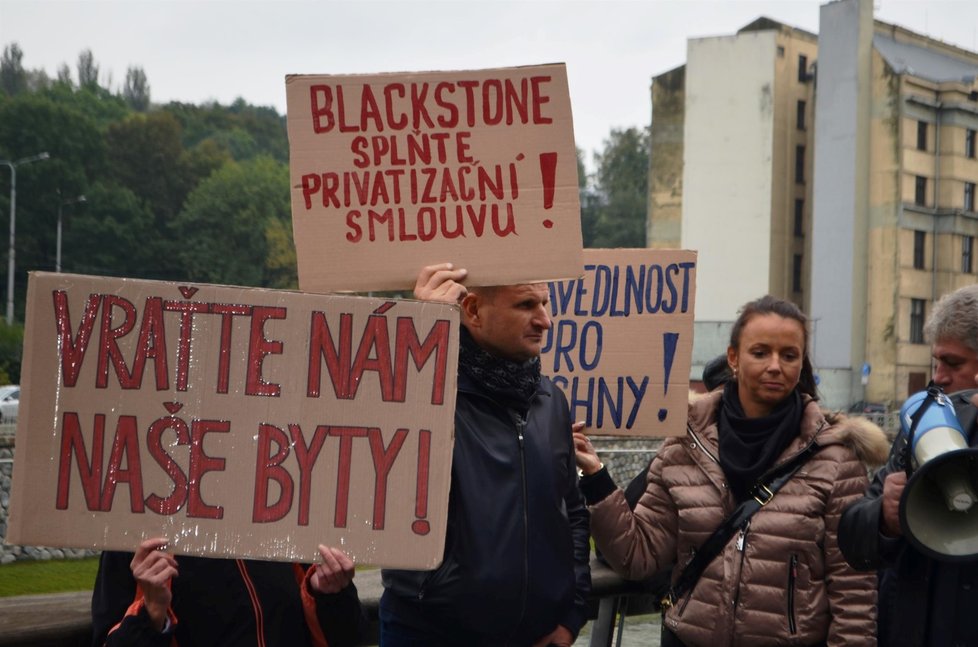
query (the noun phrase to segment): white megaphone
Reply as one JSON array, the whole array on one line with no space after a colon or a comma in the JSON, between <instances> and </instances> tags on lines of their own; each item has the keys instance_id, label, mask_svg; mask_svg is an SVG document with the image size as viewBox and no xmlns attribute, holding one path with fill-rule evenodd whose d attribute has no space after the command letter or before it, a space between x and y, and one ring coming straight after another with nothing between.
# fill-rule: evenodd
<instances>
[{"instance_id":1,"label":"white megaphone","mask_svg":"<svg viewBox=\"0 0 978 647\"><path fill-rule=\"evenodd\" d=\"M978 558L978 449L969 448L968 441L957 419L952 401L938 389L932 389L928 403L928 391L916 393L903 404L900 412L901 432L908 437L910 461L913 470L902 496L899 513L903 535L925 554L942 561L963 561ZM913 419L923 404L926 408L921 411L917 425L913 429Z\"/></svg>"}]
</instances>

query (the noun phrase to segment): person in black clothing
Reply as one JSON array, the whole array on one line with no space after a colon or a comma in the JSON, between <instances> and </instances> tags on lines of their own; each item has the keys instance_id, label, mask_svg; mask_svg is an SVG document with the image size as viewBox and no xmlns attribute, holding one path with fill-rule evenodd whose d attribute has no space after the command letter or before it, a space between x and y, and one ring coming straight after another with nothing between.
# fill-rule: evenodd
<instances>
[{"instance_id":1,"label":"person in black clothing","mask_svg":"<svg viewBox=\"0 0 978 647\"><path fill-rule=\"evenodd\" d=\"M179 556L165 552L166 539L156 538L141 542L135 553L103 551L92 600L93 647L261 647L346 647L356 645L367 623L353 582L354 564L340 549L319 546L322 563L308 567L292 563Z\"/></svg>"},{"instance_id":2,"label":"person in black clothing","mask_svg":"<svg viewBox=\"0 0 978 647\"><path fill-rule=\"evenodd\" d=\"M902 433L893 445L888 462L875 476L863 498L846 509L840 521L839 546L849 564L858 570L879 570L878 631L880 647L949 647L978 645L978 560L950 563L934 560L917 550L903 538L899 520L899 504L908 478L900 460L907 439ZM947 295L937 303L924 331L932 346L934 365L933 381L948 393L971 447L978 447L978 395L978 289L978 285L970 285Z\"/></svg>"},{"instance_id":3,"label":"person in black clothing","mask_svg":"<svg viewBox=\"0 0 978 647\"><path fill-rule=\"evenodd\" d=\"M460 302L462 321L449 516L443 563L433 571L384 570L384 592L380 607L382 647L482 647L571 645L587 618L587 599L590 589L588 514L579 490L568 405L562 392L540 373L540 353L550 322L547 309L549 294L546 283L467 289L461 282L466 273L447 264L424 268L415 287L416 298Z\"/></svg>"}]
</instances>

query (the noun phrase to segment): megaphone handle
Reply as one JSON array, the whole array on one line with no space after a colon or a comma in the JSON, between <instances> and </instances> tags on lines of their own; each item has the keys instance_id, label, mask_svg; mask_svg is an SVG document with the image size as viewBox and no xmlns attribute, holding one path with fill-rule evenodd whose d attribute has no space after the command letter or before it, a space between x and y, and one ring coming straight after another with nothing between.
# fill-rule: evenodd
<instances>
[{"instance_id":1,"label":"megaphone handle","mask_svg":"<svg viewBox=\"0 0 978 647\"><path fill-rule=\"evenodd\" d=\"M911 416L911 424L907 434L906 441L900 455L900 459L903 464L902 466L909 480L913 472L912 461L913 441L916 429L925 412L929 407L943 392L942 388L935 384L931 379L926 389L926 395L916 410Z\"/></svg>"}]
</instances>

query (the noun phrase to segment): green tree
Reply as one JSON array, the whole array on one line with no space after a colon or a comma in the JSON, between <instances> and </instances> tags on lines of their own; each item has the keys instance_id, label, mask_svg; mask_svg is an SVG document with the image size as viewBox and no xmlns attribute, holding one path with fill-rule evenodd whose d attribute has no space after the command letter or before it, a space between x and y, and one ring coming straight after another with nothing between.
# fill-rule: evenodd
<instances>
[{"instance_id":1,"label":"green tree","mask_svg":"<svg viewBox=\"0 0 978 647\"><path fill-rule=\"evenodd\" d=\"M198 106L173 102L162 108L175 116L183 128L185 147L191 148L206 140L210 139L225 147L236 160L240 161L262 155L270 155L278 161L288 162L289 154L285 119L273 109L252 106L239 99L228 108L215 103Z\"/></svg>"},{"instance_id":2,"label":"green tree","mask_svg":"<svg viewBox=\"0 0 978 647\"><path fill-rule=\"evenodd\" d=\"M586 205L582 203L582 229L588 230L590 237L585 237L585 246L603 248L628 247L645 247L645 242L649 154L649 138L648 129L629 128L625 130L612 129L603 151L594 155L596 169L593 194L588 196ZM590 221L583 225L585 217Z\"/></svg>"},{"instance_id":3,"label":"green tree","mask_svg":"<svg viewBox=\"0 0 978 647\"><path fill-rule=\"evenodd\" d=\"M73 87L70 68L67 63L63 63L58 67L57 78L57 82L65 86L69 89Z\"/></svg>"},{"instance_id":4,"label":"green tree","mask_svg":"<svg viewBox=\"0 0 978 647\"><path fill-rule=\"evenodd\" d=\"M150 107L150 87L145 73L140 66L131 67L127 70L125 83L123 89L123 97L128 105L134 110L138 112L144 112Z\"/></svg>"},{"instance_id":5,"label":"green tree","mask_svg":"<svg viewBox=\"0 0 978 647\"><path fill-rule=\"evenodd\" d=\"M61 196L74 197L86 192L90 182L104 171L104 141L95 123L69 103L57 102L45 95L27 92L0 104L0 157L15 159L47 152L51 158L23 166L17 172L15 307L19 318L26 292L27 271L39 269L50 270L54 268L56 252L56 222ZM9 173L0 172L0 228L8 228L9 200ZM0 258L6 261L5 252Z\"/></svg>"},{"instance_id":6,"label":"green tree","mask_svg":"<svg viewBox=\"0 0 978 647\"><path fill-rule=\"evenodd\" d=\"M134 113L123 120L109 125L106 135L111 179L132 191L149 205L162 225L179 211L189 191L189 180L186 176L182 161L184 150L180 125L169 113L155 112L148 114Z\"/></svg>"},{"instance_id":7,"label":"green tree","mask_svg":"<svg viewBox=\"0 0 978 647\"><path fill-rule=\"evenodd\" d=\"M16 384L20 382L21 374L23 339L24 329L20 324L7 325L5 319L0 319L0 384Z\"/></svg>"},{"instance_id":8,"label":"green tree","mask_svg":"<svg viewBox=\"0 0 978 647\"><path fill-rule=\"evenodd\" d=\"M295 268L290 266L283 248L292 245L288 236L290 217L289 173L286 165L267 156L239 163L233 162L222 167L201 183L190 195L183 210L173 222L172 237L181 242L176 255L191 281L266 287L280 287L294 280Z\"/></svg>"},{"instance_id":9,"label":"green tree","mask_svg":"<svg viewBox=\"0 0 978 647\"><path fill-rule=\"evenodd\" d=\"M22 65L23 52L17 43L12 43L5 47L0 58L0 90L10 96L15 96L27 90L28 86L28 76Z\"/></svg>"},{"instance_id":10,"label":"green tree","mask_svg":"<svg viewBox=\"0 0 978 647\"><path fill-rule=\"evenodd\" d=\"M63 220L62 269L66 272L110 276L162 279L179 279L162 268L168 264L159 262L155 240L159 234L154 226L154 215L143 200L129 189L116 184L97 182L87 191L85 204L76 206Z\"/></svg>"},{"instance_id":11,"label":"green tree","mask_svg":"<svg viewBox=\"0 0 978 647\"><path fill-rule=\"evenodd\" d=\"M79 54L77 65L77 73L79 86L83 88L91 88L98 87L100 81L98 81L100 69L98 65L95 61L93 53L90 49L86 49Z\"/></svg>"},{"instance_id":12,"label":"green tree","mask_svg":"<svg viewBox=\"0 0 978 647\"><path fill-rule=\"evenodd\" d=\"M591 243L595 237L595 230L599 214L599 207L597 195L592 186L593 178L587 173L584 161L584 150L576 148L579 191L579 198L581 213L581 222L583 247L594 247Z\"/></svg>"}]
</instances>

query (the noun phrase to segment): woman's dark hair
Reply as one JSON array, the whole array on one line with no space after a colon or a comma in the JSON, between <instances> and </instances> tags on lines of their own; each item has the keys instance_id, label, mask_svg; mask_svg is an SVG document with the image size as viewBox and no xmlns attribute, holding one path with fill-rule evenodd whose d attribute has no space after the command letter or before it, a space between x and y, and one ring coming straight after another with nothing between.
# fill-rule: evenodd
<instances>
[{"instance_id":1,"label":"woman's dark hair","mask_svg":"<svg viewBox=\"0 0 978 647\"><path fill-rule=\"evenodd\" d=\"M804 340L802 369L799 377L798 390L818 401L817 389L808 351L808 319L798 306L791 302L774 297L769 294L744 305L739 312L739 317L735 322L731 331L730 346L739 350L740 338L744 328L750 319L759 315L775 314L785 319L793 319L801 324Z\"/></svg>"}]
</instances>

